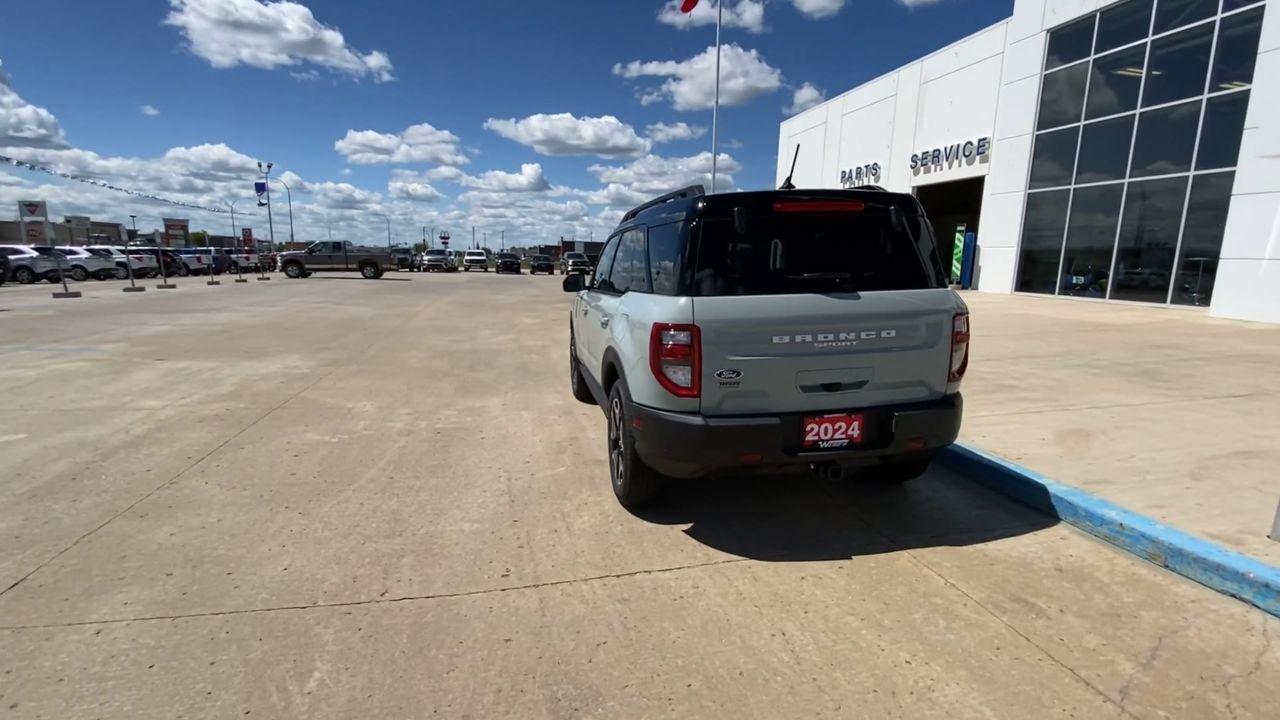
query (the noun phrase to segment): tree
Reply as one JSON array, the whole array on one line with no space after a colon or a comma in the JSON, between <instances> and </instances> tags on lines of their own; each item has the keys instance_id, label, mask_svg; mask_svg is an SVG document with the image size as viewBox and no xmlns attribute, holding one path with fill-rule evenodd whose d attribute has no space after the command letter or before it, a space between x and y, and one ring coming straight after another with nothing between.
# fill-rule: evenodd
<instances>
[{"instance_id":1,"label":"tree","mask_svg":"<svg viewBox=\"0 0 1280 720\"><path fill-rule=\"evenodd\" d=\"M190 244L193 246L204 246L208 244L209 236L207 231L200 230L189 233L188 239Z\"/></svg>"}]
</instances>

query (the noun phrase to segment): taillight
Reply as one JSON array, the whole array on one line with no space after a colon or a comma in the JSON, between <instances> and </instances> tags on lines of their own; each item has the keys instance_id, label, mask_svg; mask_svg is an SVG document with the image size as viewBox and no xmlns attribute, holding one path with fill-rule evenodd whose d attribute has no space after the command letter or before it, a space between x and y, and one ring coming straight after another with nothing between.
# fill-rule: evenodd
<instances>
[{"instance_id":1,"label":"taillight","mask_svg":"<svg viewBox=\"0 0 1280 720\"><path fill-rule=\"evenodd\" d=\"M814 200L810 201L780 201L773 204L773 212L800 212L809 213L832 212L859 212L865 210L865 204L859 201L851 200Z\"/></svg>"},{"instance_id":2,"label":"taillight","mask_svg":"<svg viewBox=\"0 0 1280 720\"><path fill-rule=\"evenodd\" d=\"M650 363L653 374L662 387L677 397L695 398L700 396L701 358L700 329L694 324L655 323L652 327L650 341Z\"/></svg>"},{"instance_id":3,"label":"taillight","mask_svg":"<svg viewBox=\"0 0 1280 720\"><path fill-rule=\"evenodd\" d=\"M951 347L951 358L948 382L954 383L960 381L966 373L969 356L969 342L970 338L968 313L956 313L953 318L953 327Z\"/></svg>"}]
</instances>

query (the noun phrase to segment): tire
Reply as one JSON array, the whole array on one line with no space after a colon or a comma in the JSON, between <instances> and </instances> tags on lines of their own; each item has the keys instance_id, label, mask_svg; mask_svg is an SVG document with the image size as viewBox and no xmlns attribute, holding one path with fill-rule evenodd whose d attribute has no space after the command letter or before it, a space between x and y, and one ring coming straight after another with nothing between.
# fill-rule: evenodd
<instances>
[{"instance_id":1,"label":"tire","mask_svg":"<svg viewBox=\"0 0 1280 720\"><path fill-rule=\"evenodd\" d=\"M572 395L578 401L588 404L595 404L595 399L586 383L582 373L581 366L577 358L573 333L571 329L568 357L569 357L570 385Z\"/></svg>"},{"instance_id":2,"label":"tire","mask_svg":"<svg viewBox=\"0 0 1280 720\"><path fill-rule=\"evenodd\" d=\"M932 460L932 455L926 455L919 457L897 458L869 468L865 472L868 477L875 480L886 484L895 485L905 483L915 479L924 474L928 469Z\"/></svg>"},{"instance_id":3,"label":"tire","mask_svg":"<svg viewBox=\"0 0 1280 720\"><path fill-rule=\"evenodd\" d=\"M620 504L629 509L638 508L652 502L662 490L663 477L643 463L635 451L631 425L627 416L627 402L624 381L618 380L610 390L608 407L606 415L607 429L607 443L612 488Z\"/></svg>"},{"instance_id":4,"label":"tire","mask_svg":"<svg viewBox=\"0 0 1280 720\"><path fill-rule=\"evenodd\" d=\"M372 263L365 263L360 266L360 274L366 279L378 279L382 274L381 269L376 265Z\"/></svg>"},{"instance_id":5,"label":"tire","mask_svg":"<svg viewBox=\"0 0 1280 720\"><path fill-rule=\"evenodd\" d=\"M284 264L283 270L286 277L293 279L299 279L304 277L304 268L300 263L294 262Z\"/></svg>"},{"instance_id":6,"label":"tire","mask_svg":"<svg viewBox=\"0 0 1280 720\"><path fill-rule=\"evenodd\" d=\"M227 267L227 272L231 274L239 274L240 272L238 263L232 263Z\"/></svg>"},{"instance_id":7,"label":"tire","mask_svg":"<svg viewBox=\"0 0 1280 720\"><path fill-rule=\"evenodd\" d=\"M83 282L89 279L89 272L82 266L73 266L67 274L74 280L78 282Z\"/></svg>"},{"instance_id":8,"label":"tire","mask_svg":"<svg viewBox=\"0 0 1280 720\"><path fill-rule=\"evenodd\" d=\"M177 270L177 275L180 277L185 277L190 276L191 272L188 266L184 263L178 265Z\"/></svg>"},{"instance_id":9,"label":"tire","mask_svg":"<svg viewBox=\"0 0 1280 720\"><path fill-rule=\"evenodd\" d=\"M120 280L124 280L129 278L129 272L128 268L122 267L117 267L114 274L115 279Z\"/></svg>"},{"instance_id":10,"label":"tire","mask_svg":"<svg viewBox=\"0 0 1280 720\"><path fill-rule=\"evenodd\" d=\"M33 270L27 267L18 267L12 273L13 279L20 284L33 284L37 279L36 275Z\"/></svg>"}]
</instances>

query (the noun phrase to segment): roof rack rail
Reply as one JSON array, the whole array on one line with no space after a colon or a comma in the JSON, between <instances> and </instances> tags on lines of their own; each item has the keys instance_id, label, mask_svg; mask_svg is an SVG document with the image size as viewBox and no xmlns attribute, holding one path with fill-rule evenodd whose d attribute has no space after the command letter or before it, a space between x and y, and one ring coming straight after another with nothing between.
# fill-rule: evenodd
<instances>
[{"instance_id":1,"label":"roof rack rail","mask_svg":"<svg viewBox=\"0 0 1280 720\"><path fill-rule=\"evenodd\" d=\"M695 197L699 197L705 195L705 190L701 184L686 187L666 194L642 204L627 212L622 218L622 222L629 221L645 210L672 200Z\"/></svg>"},{"instance_id":2,"label":"roof rack rail","mask_svg":"<svg viewBox=\"0 0 1280 720\"><path fill-rule=\"evenodd\" d=\"M870 190L874 191L887 192L886 188L878 185L870 184L862 184L848 189L857 190Z\"/></svg>"}]
</instances>

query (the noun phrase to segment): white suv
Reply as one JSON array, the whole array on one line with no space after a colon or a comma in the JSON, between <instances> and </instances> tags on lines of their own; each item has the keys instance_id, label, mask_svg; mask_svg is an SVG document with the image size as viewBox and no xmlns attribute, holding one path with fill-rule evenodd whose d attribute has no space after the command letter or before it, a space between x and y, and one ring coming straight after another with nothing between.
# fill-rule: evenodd
<instances>
[{"instance_id":1,"label":"white suv","mask_svg":"<svg viewBox=\"0 0 1280 720\"><path fill-rule=\"evenodd\" d=\"M573 396L605 409L612 488L623 505L634 506L654 498L665 479L803 468L834 479L850 468L892 483L910 480L926 471L934 452L956 440L963 408L959 387L968 364L968 311L958 294L949 289L928 221L914 196L875 189L746 192L706 196L697 185L659 198L627 213L602 250L594 275L567 274L563 289L577 294L570 315L569 370Z\"/></svg>"},{"instance_id":2,"label":"white suv","mask_svg":"<svg viewBox=\"0 0 1280 720\"><path fill-rule=\"evenodd\" d=\"M487 253L482 250L466 250L463 259L463 267L464 271L469 271L473 269L481 269L486 272L488 271L489 258Z\"/></svg>"}]
</instances>

